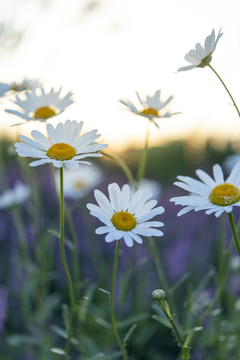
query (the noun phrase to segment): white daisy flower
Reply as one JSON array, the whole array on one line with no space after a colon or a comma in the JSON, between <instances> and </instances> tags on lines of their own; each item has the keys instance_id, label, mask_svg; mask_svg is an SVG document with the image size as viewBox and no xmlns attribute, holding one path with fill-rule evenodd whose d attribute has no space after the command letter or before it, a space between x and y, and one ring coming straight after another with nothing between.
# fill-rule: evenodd
<instances>
[{"instance_id":1,"label":"white daisy flower","mask_svg":"<svg viewBox=\"0 0 240 360\"><path fill-rule=\"evenodd\" d=\"M51 124L47 124L47 137L42 133L34 129L31 134L35 141L23 135L19 136L23 143L17 143L14 145L19 156L37 158L38 160L32 162L29 166L38 166L44 164L49 163L58 168L64 166L69 169L74 170L78 169L79 163L88 164L91 163L81 160L88 157L101 157L102 155L97 152L107 147L107 144L99 144L94 141L101 135L97 134L97 130L93 130L82 135L80 134L83 126L83 121L80 122L67 120L65 123L58 123L55 129Z\"/></svg>"},{"instance_id":2,"label":"white daisy flower","mask_svg":"<svg viewBox=\"0 0 240 360\"><path fill-rule=\"evenodd\" d=\"M224 162L224 166L225 170L229 173L234 166L238 163L240 163L240 154L233 154L235 155L231 155L227 157L226 158Z\"/></svg>"},{"instance_id":3,"label":"white daisy flower","mask_svg":"<svg viewBox=\"0 0 240 360\"><path fill-rule=\"evenodd\" d=\"M0 97L4 96L7 92L11 90L10 85L6 83L0 83Z\"/></svg>"},{"instance_id":4,"label":"white daisy flower","mask_svg":"<svg viewBox=\"0 0 240 360\"><path fill-rule=\"evenodd\" d=\"M42 84L39 80L31 79L24 78L22 81L17 82L15 81L8 84L9 83L0 83L0 96L2 96L9 92L13 93L25 91L31 91L37 88L42 86Z\"/></svg>"},{"instance_id":5,"label":"white daisy flower","mask_svg":"<svg viewBox=\"0 0 240 360\"><path fill-rule=\"evenodd\" d=\"M193 69L199 67L197 68L202 68L210 64L210 63L212 59L212 55L216 48L216 46L220 38L223 34L220 28L220 30L216 39L215 36L215 32L213 28L211 35L210 35L206 38L204 43L204 47L199 43L198 42L195 46L195 50L191 50L185 55L184 59L192 64L192 65L187 66L179 68L178 71L184 71Z\"/></svg>"},{"instance_id":6,"label":"white daisy flower","mask_svg":"<svg viewBox=\"0 0 240 360\"><path fill-rule=\"evenodd\" d=\"M63 182L64 190L64 197L69 198L74 200L78 200L84 197L101 182L103 178L103 174L101 170L95 165L90 166L84 165L80 165L77 171L67 170L64 173L64 184ZM55 181L57 189L60 193L60 187L59 172L55 172Z\"/></svg>"},{"instance_id":7,"label":"white daisy flower","mask_svg":"<svg viewBox=\"0 0 240 360\"><path fill-rule=\"evenodd\" d=\"M13 188L11 189L6 190L1 196L0 194L0 209L5 209L14 206L19 205L26 201L29 197L31 192L29 186L24 184L20 181L17 181Z\"/></svg>"},{"instance_id":8,"label":"white daisy flower","mask_svg":"<svg viewBox=\"0 0 240 360\"><path fill-rule=\"evenodd\" d=\"M25 94L25 99L22 100L18 95L14 102L17 105L21 108L21 111L17 111L9 109L4 110L8 113L18 116L27 121L35 120L44 121L61 113L70 105L73 103L72 96L72 92L68 92L63 98L60 98L60 95L62 88L56 91L52 88L49 93L46 93L43 87L35 89L34 90Z\"/></svg>"},{"instance_id":9,"label":"white daisy flower","mask_svg":"<svg viewBox=\"0 0 240 360\"><path fill-rule=\"evenodd\" d=\"M164 212L164 208L160 206L160 207L153 208L157 204L157 200L149 200L152 194L145 193L141 190L137 190L136 192L132 192L130 186L126 184L121 188L115 183L108 185L109 199L99 190L95 190L94 193L96 200L99 206L92 204L87 204L87 208L90 210L90 214L96 217L106 225L96 228L96 234L107 234L104 241L109 242L123 238L127 246L132 247L134 241L141 244L143 239L139 236L162 236L163 232L154 227L162 227L164 223L157 221L147 221Z\"/></svg>"},{"instance_id":10,"label":"white daisy flower","mask_svg":"<svg viewBox=\"0 0 240 360\"><path fill-rule=\"evenodd\" d=\"M151 198L159 198L162 190L161 184L155 180L143 178L138 184L138 189L140 189L143 191L151 194Z\"/></svg>"},{"instance_id":11,"label":"white daisy flower","mask_svg":"<svg viewBox=\"0 0 240 360\"><path fill-rule=\"evenodd\" d=\"M180 216L192 210L196 211L205 210L206 214L214 214L217 218L224 212L230 213L233 209L234 205L240 207L240 164L237 164L233 169L225 182L221 165L217 164L213 166L213 172L214 178L211 178L208 174L201 170L197 170L196 173L201 181L185 176L179 176L177 177L180 181L173 183L177 186L191 193L187 196L180 196L169 199L177 205L181 205L185 207L177 214Z\"/></svg>"},{"instance_id":12,"label":"white daisy flower","mask_svg":"<svg viewBox=\"0 0 240 360\"><path fill-rule=\"evenodd\" d=\"M173 96L169 96L166 101L162 101L160 100L161 90L157 90L154 94L153 96L146 96L146 99L141 98L137 91L136 94L140 103L140 107L139 109L129 100L119 100L124 106L128 107L129 110L134 113L149 119L151 121L158 127L160 126L156 123L155 119L163 118L167 118L179 113L160 112L163 108L169 104L173 98Z\"/></svg>"}]
</instances>

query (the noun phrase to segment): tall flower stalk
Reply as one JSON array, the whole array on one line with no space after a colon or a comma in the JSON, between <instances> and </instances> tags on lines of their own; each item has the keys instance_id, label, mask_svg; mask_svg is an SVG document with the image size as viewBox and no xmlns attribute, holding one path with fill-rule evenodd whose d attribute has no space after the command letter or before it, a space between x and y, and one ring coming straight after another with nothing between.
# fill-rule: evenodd
<instances>
[{"instance_id":1,"label":"tall flower stalk","mask_svg":"<svg viewBox=\"0 0 240 360\"><path fill-rule=\"evenodd\" d=\"M217 72L210 64L209 62L208 66L215 74L218 78L224 87L231 99L233 103L234 107L235 107L239 117L240 117L240 112L236 103L231 93L225 83Z\"/></svg>"},{"instance_id":2,"label":"tall flower stalk","mask_svg":"<svg viewBox=\"0 0 240 360\"><path fill-rule=\"evenodd\" d=\"M162 227L163 223L159 221L147 221L164 212L164 207L155 207L157 200L149 200L151 195L142 191L142 190L133 191L127 183L121 188L115 183L108 185L109 200L101 191L95 189L94 194L97 202L99 206L89 203L86 207L90 210L90 214L98 218L105 225L98 227L95 231L96 234L106 234L105 239L106 242L110 242L117 241L114 262L111 285L110 296L110 314L113 330L118 344L122 352L124 360L127 360L127 353L125 347L125 343L123 343L118 333L114 309L114 291L117 268L120 243L121 239L123 239L128 247L132 247L134 242L141 244L143 241L141 236L162 236L163 232L155 228L158 227Z\"/></svg>"},{"instance_id":3,"label":"tall flower stalk","mask_svg":"<svg viewBox=\"0 0 240 360\"><path fill-rule=\"evenodd\" d=\"M127 352L118 332L115 314L114 307L114 292L116 276L118 263L118 257L120 244L120 240L118 240L116 245L114 261L112 276L111 286L110 295L110 314L113 330L115 337L123 356L123 359L126 360L128 359Z\"/></svg>"},{"instance_id":4,"label":"tall flower stalk","mask_svg":"<svg viewBox=\"0 0 240 360\"><path fill-rule=\"evenodd\" d=\"M145 141L143 150L142 151L138 167L137 179L137 183L139 183L143 178L145 174L145 170L147 161L147 155L149 146L150 128L150 121L148 121L148 125L145 137Z\"/></svg>"},{"instance_id":5,"label":"tall flower stalk","mask_svg":"<svg viewBox=\"0 0 240 360\"><path fill-rule=\"evenodd\" d=\"M232 231L233 236L237 250L239 255L240 255L240 242L238 237L236 228L234 220L232 213L229 213L228 215Z\"/></svg>"},{"instance_id":6,"label":"tall flower stalk","mask_svg":"<svg viewBox=\"0 0 240 360\"><path fill-rule=\"evenodd\" d=\"M60 248L61 260L66 277L67 278L69 295L70 299L70 314L67 332L67 339L65 351L66 351L67 358L69 357L71 341L72 330L73 322L73 318L75 307L75 296L73 287L73 283L71 277L66 260L65 250L64 237L64 221L65 217L64 206L64 201L63 180L63 168L64 167L60 168Z\"/></svg>"}]
</instances>

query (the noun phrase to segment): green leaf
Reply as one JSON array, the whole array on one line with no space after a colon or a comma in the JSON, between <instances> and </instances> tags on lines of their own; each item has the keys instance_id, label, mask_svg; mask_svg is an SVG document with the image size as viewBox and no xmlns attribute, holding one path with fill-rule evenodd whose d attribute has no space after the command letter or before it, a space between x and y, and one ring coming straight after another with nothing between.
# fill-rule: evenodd
<instances>
[{"instance_id":1,"label":"green leaf","mask_svg":"<svg viewBox=\"0 0 240 360\"><path fill-rule=\"evenodd\" d=\"M102 288L98 288L98 290L109 296L110 296L110 292Z\"/></svg>"},{"instance_id":2,"label":"green leaf","mask_svg":"<svg viewBox=\"0 0 240 360\"><path fill-rule=\"evenodd\" d=\"M118 327L119 329L128 327L145 320L149 318L149 314L147 313L141 313L136 315L135 315L120 321L118 321Z\"/></svg>"},{"instance_id":3,"label":"green leaf","mask_svg":"<svg viewBox=\"0 0 240 360\"><path fill-rule=\"evenodd\" d=\"M65 339L67 339L67 334L65 330L58 326L52 325L51 328L51 330L57 334L59 336ZM71 338L70 342L74 345L77 346L79 343L77 339L72 337Z\"/></svg>"},{"instance_id":4,"label":"green leaf","mask_svg":"<svg viewBox=\"0 0 240 360\"><path fill-rule=\"evenodd\" d=\"M96 318L95 316L95 319L96 323L97 323L103 327L107 329L111 329L112 328L112 324L111 324L102 318L97 316Z\"/></svg>"},{"instance_id":5,"label":"green leaf","mask_svg":"<svg viewBox=\"0 0 240 360\"><path fill-rule=\"evenodd\" d=\"M189 329L186 334L187 334L187 336L184 343L184 346L188 347L188 346L192 340L193 336L196 332L200 331L204 328L202 327L195 327L190 329Z\"/></svg>"},{"instance_id":6,"label":"green leaf","mask_svg":"<svg viewBox=\"0 0 240 360\"><path fill-rule=\"evenodd\" d=\"M137 324L133 324L127 332L123 340L123 344L126 345L129 339L136 328L137 326Z\"/></svg>"},{"instance_id":7,"label":"green leaf","mask_svg":"<svg viewBox=\"0 0 240 360\"><path fill-rule=\"evenodd\" d=\"M194 297L206 287L213 276L214 275L214 271L212 270L210 270L203 278L200 282L198 286L196 288L193 293L193 297Z\"/></svg>"},{"instance_id":8,"label":"green leaf","mask_svg":"<svg viewBox=\"0 0 240 360\"><path fill-rule=\"evenodd\" d=\"M7 343L11 346L31 346L38 345L42 342L39 340L30 336L24 335L13 335L7 338Z\"/></svg>"},{"instance_id":9,"label":"green leaf","mask_svg":"<svg viewBox=\"0 0 240 360\"><path fill-rule=\"evenodd\" d=\"M81 323L85 323L84 322L88 313L89 306L90 306L95 292L96 288L95 284L91 284L86 290L83 297L78 301L78 318Z\"/></svg>"},{"instance_id":10,"label":"green leaf","mask_svg":"<svg viewBox=\"0 0 240 360\"><path fill-rule=\"evenodd\" d=\"M169 291L171 295L172 294L189 278L190 274L191 273L187 273L185 274L171 287Z\"/></svg>"},{"instance_id":11,"label":"green leaf","mask_svg":"<svg viewBox=\"0 0 240 360\"><path fill-rule=\"evenodd\" d=\"M66 355L65 350L64 350L60 348L51 348L50 351L54 353L59 355L64 356Z\"/></svg>"},{"instance_id":12,"label":"green leaf","mask_svg":"<svg viewBox=\"0 0 240 360\"><path fill-rule=\"evenodd\" d=\"M172 319L173 316L172 316L169 304L168 303L165 299L163 302L164 306L164 308L169 318Z\"/></svg>"},{"instance_id":13,"label":"green leaf","mask_svg":"<svg viewBox=\"0 0 240 360\"><path fill-rule=\"evenodd\" d=\"M172 329L172 325L171 324L168 320L163 317L159 315L154 315L151 317L165 326Z\"/></svg>"},{"instance_id":14,"label":"green leaf","mask_svg":"<svg viewBox=\"0 0 240 360\"><path fill-rule=\"evenodd\" d=\"M64 237L64 242L67 247L72 251L76 249L74 248L76 248L74 243L70 240L68 238ZM53 235L59 239L60 239L60 233L57 231L53 229L48 229L47 232Z\"/></svg>"},{"instance_id":15,"label":"green leaf","mask_svg":"<svg viewBox=\"0 0 240 360\"><path fill-rule=\"evenodd\" d=\"M48 229L47 232L55 236L59 239L60 239L60 233L57 231L52 229Z\"/></svg>"},{"instance_id":16,"label":"green leaf","mask_svg":"<svg viewBox=\"0 0 240 360\"><path fill-rule=\"evenodd\" d=\"M76 249L76 247L74 243L70 240L66 238L65 239L65 244L71 251L75 251Z\"/></svg>"}]
</instances>

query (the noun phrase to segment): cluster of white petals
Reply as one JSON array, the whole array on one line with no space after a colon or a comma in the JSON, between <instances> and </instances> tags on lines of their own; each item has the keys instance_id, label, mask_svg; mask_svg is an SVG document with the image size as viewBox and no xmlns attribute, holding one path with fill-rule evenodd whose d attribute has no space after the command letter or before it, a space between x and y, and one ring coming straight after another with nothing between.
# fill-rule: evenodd
<instances>
[{"instance_id":1,"label":"cluster of white petals","mask_svg":"<svg viewBox=\"0 0 240 360\"><path fill-rule=\"evenodd\" d=\"M134 241L141 244L142 240L141 236L162 236L163 232L155 228L158 227L162 227L163 223L159 221L148 221L156 216L162 214L164 210L163 206L155 207L158 201L154 200L149 200L151 197L151 193L146 193L141 190L133 191L127 183L120 189L119 184L113 183L108 186L109 200L100 190L95 190L94 193L98 205L92 204L87 204L87 208L90 210L90 214L98 218L104 225L96 229L96 234L106 234L105 239L106 242L111 242L123 238L127 246L132 247ZM119 227L113 221L113 217L119 213Z\"/></svg>"},{"instance_id":2,"label":"cluster of white petals","mask_svg":"<svg viewBox=\"0 0 240 360\"><path fill-rule=\"evenodd\" d=\"M101 134L97 134L97 130L93 130L84 134L80 134L83 126L83 121L78 122L74 120L72 121L68 120L64 123L58 123L55 129L52 124L47 124L47 137L42 133L34 129L31 133L34 140L23 135L19 136L22 141L15 144L16 150L19 156L26 157L30 157L38 159L30 163L30 166L37 166L49 163L58 168L64 166L70 170L74 170L78 169L80 163L87 164L90 163L82 160L91 157L101 157L102 155L97 152L106 148L108 144L101 144L94 142ZM49 154L51 147L54 150ZM56 157L53 156L55 149Z\"/></svg>"},{"instance_id":3,"label":"cluster of white petals","mask_svg":"<svg viewBox=\"0 0 240 360\"><path fill-rule=\"evenodd\" d=\"M20 181L17 181L12 189L8 189L0 195L0 209L5 209L14 206L19 205L26 201L29 197L31 193L30 187Z\"/></svg>"},{"instance_id":4,"label":"cluster of white petals","mask_svg":"<svg viewBox=\"0 0 240 360\"><path fill-rule=\"evenodd\" d=\"M220 38L223 34L220 28L220 30L216 38L215 31L215 30L213 29L211 34L205 39L204 46L203 46L199 43L195 44L195 49L190 50L185 56L185 60L192 64L184 67L179 68L178 71L185 71L193 69L197 67L204 67L208 65L211 61L212 54L215 50L218 42Z\"/></svg>"},{"instance_id":5,"label":"cluster of white petals","mask_svg":"<svg viewBox=\"0 0 240 360\"><path fill-rule=\"evenodd\" d=\"M196 171L196 174L200 180L200 181L190 177L184 176L178 176L177 179L181 180L174 183L177 186L189 192L191 194L184 196L180 196L169 199L176 204L184 207L178 214L178 216L182 215L192 210L197 211L204 210L206 214L214 214L217 218L224 212L231 213L234 206L240 207L240 201L238 197L234 198L235 192L240 198L240 164L238 163L232 170L232 171L225 181L221 166L216 163L213 167L213 179L207 173L200 169ZM219 201L212 202L211 198L211 194L214 189L218 189L219 186ZM226 184L222 191L220 195L222 185Z\"/></svg>"}]
</instances>

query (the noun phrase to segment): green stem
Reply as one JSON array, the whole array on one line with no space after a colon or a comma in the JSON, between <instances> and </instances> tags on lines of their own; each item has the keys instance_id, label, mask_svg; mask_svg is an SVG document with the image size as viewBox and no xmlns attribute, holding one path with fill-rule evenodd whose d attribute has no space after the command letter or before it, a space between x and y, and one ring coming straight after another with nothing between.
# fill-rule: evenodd
<instances>
[{"instance_id":1,"label":"green stem","mask_svg":"<svg viewBox=\"0 0 240 360\"><path fill-rule=\"evenodd\" d=\"M117 243L115 253L114 263L112 277L111 285L110 300L110 312L111 320L115 337L120 348L122 352L124 360L128 360L128 358L125 346L124 345L122 342L118 332L117 327L114 310L114 291L116 275L118 262L118 256L120 244L120 240L118 240Z\"/></svg>"},{"instance_id":2,"label":"green stem","mask_svg":"<svg viewBox=\"0 0 240 360\"><path fill-rule=\"evenodd\" d=\"M28 246L26 237L24 236L25 232L25 228L21 217L20 212L18 208L14 207L13 209L12 207L12 215L16 228L19 240L20 250L23 262L24 263L25 262L28 266L31 262L31 257L30 252Z\"/></svg>"},{"instance_id":3,"label":"green stem","mask_svg":"<svg viewBox=\"0 0 240 360\"><path fill-rule=\"evenodd\" d=\"M130 169L124 161L120 158L116 156L110 155L102 151L101 152L102 154L111 159L117 162L120 167L123 171L129 181L129 182L134 189L135 187L135 180L132 173Z\"/></svg>"},{"instance_id":4,"label":"green stem","mask_svg":"<svg viewBox=\"0 0 240 360\"><path fill-rule=\"evenodd\" d=\"M65 273L68 283L68 287L71 304L70 309L70 317L68 327L67 336L66 349L65 347L67 358L69 358L71 339L73 320L73 314L75 307L75 297L74 293L72 280L70 274L67 264L65 255L64 238L64 201L63 180L63 168L64 167L60 168L60 246L61 260Z\"/></svg>"},{"instance_id":5,"label":"green stem","mask_svg":"<svg viewBox=\"0 0 240 360\"><path fill-rule=\"evenodd\" d=\"M235 228L235 223L233 217L232 212L228 214L229 219L233 235L234 240L238 251L239 256L240 254L240 246L239 239L237 233L236 226Z\"/></svg>"},{"instance_id":6,"label":"green stem","mask_svg":"<svg viewBox=\"0 0 240 360\"><path fill-rule=\"evenodd\" d=\"M66 207L66 220L69 231L70 237L72 241L73 245L72 251L73 261L73 266L72 271L73 269L73 275L75 287L75 291L77 288L77 296L79 295L80 285L80 272L79 257L77 243L76 234L74 228L74 226L70 211Z\"/></svg>"},{"instance_id":7,"label":"green stem","mask_svg":"<svg viewBox=\"0 0 240 360\"><path fill-rule=\"evenodd\" d=\"M142 179L144 177L146 165L147 155L149 143L150 127L150 122L149 120L148 127L146 133L145 142L144 147L142 151L139 163L137 177L137 183L139 183Z\"/></svg>"},{"instance_id":8,"label":"green stem","mask_svg":"<svg viewBox=\"0 0 240 360\"><path fill-rule=\"evenodd\" d=\"M160 300L159 303L160 304L163 311L165 315L169 321L171 325L172 329L175 334L176 337L181 347L184 355L184 346L187 350L188 348L188 357L183 356L183 358L181 355L181 359L190 359L189 351L190 349L186 344L184 339L181 334L177 326L174 321L172 316L165 308L165 301Z\"/></svg>"},{"instance_id":9,"label":"green stem","mask_svg":"<svg viewBox=\"0 0 240 360\"><path fill-rule=\"evenodd\" d=\"M217 292L214 298L210 304L203 313L200 318L200 325L202 325L203 321L207 318L214 308L218 303L221 300L223 291L226 289L226 285L228 277L229 269L229 265L232 251L234 242L234 240L237 241L237 245L239 243L238 240L237 234L240 228L240 219L238 222L236 227L233 218L232 213L229 214L228 214L230 222L231 226L233 225L232 230L233 236L230 242L230 244L222 256L222 262L221 267L219 268L219 272L221 268L221 273L219 274L220 278L220 280ZM231 221L230 219L231 217L232 219Z\"/></svg>"},{"instance_id":10,"label":"green stem","mask_svg":"<svg viewBox=\"0 0 240 360\"><path fill-rule=\"evenodd\" d=\"M225 230L225 214L222 214L221 218L220 219L220 230L219 255L219 262L218 266L219 270L219 274L220 282L224 275L223 270L224 266L224 262L225 252L224 248Z\"/></svg>"},{"instance_id":11,"label":"green stem","mask_svg":"<svg viewBox=\"0 0 240 360\"><path fill-rule=\"evenodd\" d=\"M239 118L240 116L240 112L236 104L236 103L233 98L229 90L226 85L222 79L213 67L209 64L208 63L209 68L213 71L220 81L224 87L231 99L237 111Z\"/></svg>"},{"instance_id":12,"label":"green stem","mask_svg":"<svg viewBox=\"0 0 240 360\"><path fill-rule=\"evenodd\" d=\"M78 253L77 248L77 243L76 234L74 229L74 225L72 219L70 210L66 207L64 209L66 220L66 221L70 235L74 248L73 250L72 248L73 258L73 270L75 289L79 290L80 282L80 270ZM60 202L59 194L56 185L54 169L55 168L51 167L52 180L53 186L57 200Z\"/></svg>"},{"instance_id":13,"label":"green stem","mask_svg":"<svg viewBox=\"0 0 240 360\"><path fill-rule=\"evenodd\" d=\"M160 281L161 286L160 287L165 291L170 304L170 306L173 310L175 314L177 320L178 322L178 316L176 307L171 295L171 293L168 282L164 274L163 268L160 257L158 253L157 247L153 237L150 237L149 239L149 243L150 247L154 260L157 272L158 277Z\"/></svg>"},{"instance_id":14,"label":"green stem","mask_svg":"<svg viewBox=\"0 0 240 360\"><path fill-rule=\"evenodd\" d=\"M30 265L32 264L31 260L31 256L27 242L25 228L21 217L19 208L13 207L11 212L13 218L17 233L19 242L19 246L21 257L22 267L27 269L28 271L27 273L28 279L27 283L31 281L32 280L31 276L33 274L29 273ZM27 287L21 291L20 294L23 310L23 315L25 323L26 323L28 327L31 321L32 311L32 309L31 300L28 288Z\"/></svg>"}]
</instances>

